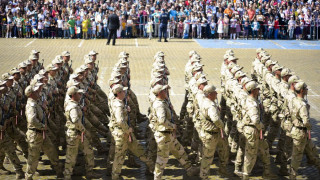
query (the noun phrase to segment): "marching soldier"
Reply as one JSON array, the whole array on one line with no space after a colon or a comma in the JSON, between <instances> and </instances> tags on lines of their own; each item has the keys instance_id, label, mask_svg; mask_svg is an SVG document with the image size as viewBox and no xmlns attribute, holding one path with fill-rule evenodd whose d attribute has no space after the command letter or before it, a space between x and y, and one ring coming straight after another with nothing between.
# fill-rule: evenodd
<instances>
[{"instance_id":1,"label":"marching soldier","mask_svg":"<svg viewBox=\"0 0 320 180\"><path fill-rule=\"evenodd\" d=\"M152 107L153 109L155 121L155 131L154 135L158 146L157 158L154 173L154 179L157 180L162 178L163 172L166 165L168 161L170 152L175 156L180 163L187 171L187 176L193 176L199 174L199 169L193 167L188 159L187 155L182 146L177 140L175 136L176 125L172 121L173 116L172 113L173 106L168 104L168 96L167 89L170 87L167 85L156 85L153 89L154 96L156 94L156 99L154 102Z\"/></svg>"},{"instance_id":2,"label":"marching soldier","mask_svg":"<svg viewBox=\"0 0 320 180\"><path fill-rule=\"evenodd\" d=\"M310 133L312 126L309 117L309 112L310 106L305 98L308 93L308 89L307 85L303 82L299 82L294 85L295 90L297 97L293 99L292 122L293 126L291 132L292 137L293 141L293 146L291 163L290 168L290 179L295 180L298 173L298 169L301 163L304 151L305 151L310 161L309 162L317 167L317 168L320 173L320 162L317 149L313 143L311 139Z\"/></svg>"},{"instance_id":3,"label":"marching soldier","mask_svg":"<svg viewBox=\"0 0 320 180\"><path fill-rule=\"evenodd\" d=\"M37 168L40 155L40 151L43 150L50 160L53 167L57 174L57 178L62 176L62 168L59 164L58 153L56 149L49 138L46 137L47 126L47 122L45 122L45 114L43 110L37 101L39 98L39 94L41 90L42 83L38 83L33 86L28 86L25 91L25 94L28 98L26 109L26 116L28 124L27 139L29 146L29 154L27 162L26 179L31 180Z\"/></svg>"},{"instance_id":4,"label":"marching soldier","mask_svg":"<svg viewBox=\"0 0 320 180\"><path fill-rule=\"evenodd\" d=\"M99 175L93 173L94 163L94 156L92 147L89 143L86 132L85 125L85 120L83 112L79 104L80 99L83 95L84 91L73 86L68 89L67 94L70 98L70 100L66 102L65 115L67 120L66 125L67 129L66 133L67 141L67 147L66 160L64 174L64 179L71 179L72 172L75 165L77 156L80 149L84 152L86 160L86 175L87 179L99 178Z\"/></svg>"},{"instance_id":5,"label":"marching soldier","mask_svg":"<svg viewBox=\"0 0 320 180\"><path fill-rule=\"evenodd\" d=\"M134 135L133 130L128 124L128 118L127 111L131 111L129 106L126 107L123 101L125 100L125 92L128 88L125 88L121 85L114 85L112 88L112 93L114 94L115 98L111 101L111 105L112 111L110 124L113 128L112 135L114 139L115 143L115 153L113 165L112 170L112 179L120 179L121 169L124 162L127 150L129 150L136 156L146 163L148 167L149 171L153 171L154 167L154 164L148 156L146 151L144 151L142 145L139 144Z\"/></svg>"}]
</instances>

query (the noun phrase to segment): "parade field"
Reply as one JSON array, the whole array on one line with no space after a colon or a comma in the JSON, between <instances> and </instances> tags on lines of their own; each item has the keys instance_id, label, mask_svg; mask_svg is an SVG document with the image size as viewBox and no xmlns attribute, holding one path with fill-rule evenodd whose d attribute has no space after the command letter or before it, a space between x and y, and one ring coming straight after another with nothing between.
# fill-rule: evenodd
<instances>
[{"instance_id":1,"label":"parade field","mask_svg":"<svg viewBox=\"0 0 320 180\"><path fill-rule=\"evenodd\" d=\"M121 51L125 51L130 54L129 58L131 74L131 88L137 95L142 113L146 114L149 106L148 97L150 85L152 64L154 55L159 51L165 52L165 62L170 72L169 83L171 87L170 93L171 101L175 110L178 115L184 99L185 89L184 69L189 57L188 56L189 51L194 50L202 57L202 64L204 64L204 71L207 75L210 84L220 87L220 68L223 61L223 56L228 49L233 49L235 57L239 58L238 64L244 67L243 71L251 75L251 64L256 56L256 48L262 47L272 56L271 59L290 69L308 85L308 101L310 105L310 116L312 124L311 136L315 144L320 148L320 45L320 41L287 41L265 40L195 40L189 39L185 40L175 39L170 39L168 43L162 42L157 42L157 39L117 39L116 46L106 46L106 40L56 39L1 39L0 40L0 74L9 72L11 68L16 67L21 62L28 59L30 51L35 49L40 51L40 64L44 58L44 67L48 64L58 55L65 51L71 52L72 67L75 69L84 63L83 56L92 50L98 51L97 62L100 68L98 83L104 91L108 92L108 82L112 68L118 60L118 56ZM164 179L180 179L184 178L184 170L173 156L171 156L164 174ZM309 166L304 156L299 173L298 179L318 179L319 175L317 169L313 166ZM124 179L149 179L144 174L145 166L140 162L143 168L137 169L128 168L124 166L122 172ZM55 174L51 169L49 163L40 163L38 167L41 176L35 176L34 179L55 179ZM107 155L95 156L96 171L103 174L106 168L107 159ZM263 170L261 163L257 163L253 171L253 177L257 179L262 179L261 175ZM212 179L217 179L217 166L218 162L216 156L211 169ZM277 173L280 167L274 163L274 156L272 156L271 162L273 172ZM0 175L0 180L5 179L13 179L16 175ZM23 164L23 169L25 172L26 166L25 159L20 154L19 158ZM235 167L231 162L228 168L231 175ZM7 169L13 170L12 164L4 164ZM103 179L112 179L104 174ZM64 157L61 156L59 160L64 161ZM230 177L230 179L240 179L237 177ZM49 162L44 155L45 162ZM141 127L146 126L142 122ZM145 140L141 142L145 145ZM77 179L81 179L80 175Z\"/></svg>"}]
</instances>

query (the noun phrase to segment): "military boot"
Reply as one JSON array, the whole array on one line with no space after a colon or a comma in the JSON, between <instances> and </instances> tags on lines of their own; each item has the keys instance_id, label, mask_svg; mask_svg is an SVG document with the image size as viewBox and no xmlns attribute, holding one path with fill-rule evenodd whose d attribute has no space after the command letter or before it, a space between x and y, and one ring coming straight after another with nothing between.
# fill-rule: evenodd
<instances>
[{"instance_id":1,"label":"military boot","mask_svg":"<svg viewBox=\"0 0 320 180\"><path fill-rule=\"evenodd\" d=\"M249 175L243 174L242 176L242 180L249 180Z\"/></svg>"},{"instance_id":2,"label":"military boot","mask_svg":"<svg viewBox=\"0 0 320 180\"><path fill-rule=\"evenodd\" d=\"M279 171L279 175L282 176L288 176L289 175L286 165L282 165L281 163L280 167L281 166Z\"/></svg>"},{"instance_id":3,"label":"military boot","mask_svg":"<svg viewBox=\"0 0 320 180\"><path fill-rule=\"evenodd\" d=\"M200 168L198 167L194 167L193 166L189 167L187 170L186 168L187 172L187 176L199 176L200 170Z\"/></svg>"},{"instance_id":4,"label":"military boot","mask_svg":"<svg viewBox=\"0 0 320 180\"><path fill-rule=\"evenodd\" d=\"M101 178L101 174L94 173L93 171L89 171L91 172L87 172L86 177L86 179L97 179Z\"/></svg>"},{"instance_id":5,"label":"military boot","mask_svg":"<svg viewBox=\"0 0 320 180\"><path fill-rule=\"evenodd\" d=\"M56 172L57 176L57 178L62 178L63 176L63 165L61 164L57 164L59 165L54 168Z\"/></svg>"},{"instance_id":6,"label":"military boot","mask_svg":"<svg viewBox=\"0 0 320 180\"><path fill-rule=\"evenodd\" d=\"M239 165L235 165L235 167L234 174L235 174L240 177L242 176L242 171L241 173L240 166Z\"/></svg>"},{"instance_id":7,"label":"military boot","mask_svg":"<svg viewBox=\"0 0 320 180\"><path fill-rule=\"evenodd\" d=\"M127 166L131 168L139 168L142 167L138 164L137 164L133 155L129 154L128 158L128 162Z\"/></svg>"},{"instance_id":8,"label":"military boot","mask_svg":"<svg viewBox=\"0 0 320 180\"><path fill-rule=\"evenodd\" d=\"M275 174L271 173L270 168L265 168L263 174L263 179L274 179L278 178Z\"/></svg>"},{"instance_id":9,"label":"military boot","mask_svg":"<svg viewBox=\"0 0 320 180\"><path fill-rule=\"evenodd\" d=\"M17 170L16 173L16 178L17 180L20 179L24 179L25 178L24 173L22 170Z\"/></svg>"},{"instance_id":10,"label":"military boot","mask_svg":"<svg viewBox=\"0 0 320 180\"><path fill-rule=\"evenodd\" d=\"M220 166L218 171L220 176L222 177L226 177L230 175L229 174L226 167L224 166Z\"/></svg>"}]
</instances>

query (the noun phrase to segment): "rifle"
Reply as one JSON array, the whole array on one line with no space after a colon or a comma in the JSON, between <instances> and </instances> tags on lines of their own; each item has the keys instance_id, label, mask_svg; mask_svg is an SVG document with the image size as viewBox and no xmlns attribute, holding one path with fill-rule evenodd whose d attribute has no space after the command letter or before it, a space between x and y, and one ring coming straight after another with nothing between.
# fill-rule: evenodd
<instances>
[{"instance_id":1,"label":"rifle","mask_svg":"<svg viewBox=\"0 0 320 180\"><path fill-rule=\"evenodd\" d=\"M258 98L259 103L260 115L260 122L262 123L263 110L263 106L262 105L260 95ZM261 130L260 128L260 140L264 139L263 138L262 128Z\"/></svg>"},{"instance_id":2,"label":"rifle","mask_svg":"<svg viewBox=\"0 0 320 180\"><path fill-rule=\"evenodd\" d=\"M42 123L43 124L46 126L45 123L45 112L42 106L41 108L43 112ZM44 95L41 96L42 105L43 107L44 101ZM46 137L45 133L45 130L43 130L43 139L44 141Z\"/></svg>"},{"instance_id":3,"label":"rifle","mask_svg":"<svg viewBox=\"0 0 320 180\"><path fill-rule=\"evenodd\" d=\"M97 68L97 74L99 71L99 61L98 59Z\"/></svg>"},{"instance_id":4,"label":"rifle","mask_svg":"<svg viewBox=\"0 0 320 180\"><path fill-rule=\"evenodd\" d=\"M72 66L72 60L70 60L70 64L68 68L68 78L70 74L70 70Z\"/></svg>"},{"instance_id":5,"label":"rifle","mask_svg":"<svg viewBox=\"0 0 320 180\"><path fill-rule=\"evenodd\" d=\"M2 106L2 112L1 123L0 121L1 126L3 126L1 129L0 140L4 139L3 138L3 133L4 129L3 128L5 124L4 122L5 118L5 116L4 112L5 112ZM6 94L4 97L4 103L6 100Z\"/></svg>"},{"instance_id":6,"label":"rifle","mask_svg":"<svg viewBox=\"0 0 320 180\"><path fill-rule=\"evenodd\" d=\"M85 94L88 90L88 86L87 86L84 93L83 94L81 99L80 102L82 105L81 104L82 108L82 115L81 122L83 125L84 127L85 125L85 113L83 109L85 106ZM82 132L81 135L81 141L83 144L84 138L84 132Z\"/></svg>"},{"instance_id":7,"label":"rifle","mask_svg":"<svg viewBox=\"0 0 320 180\"><path fill-rule=\"evenodd\" d=\"M42 59L41 69L45 68L44 67L43 65L44 63L44 59Z\"/></svg>"}]
</instances>

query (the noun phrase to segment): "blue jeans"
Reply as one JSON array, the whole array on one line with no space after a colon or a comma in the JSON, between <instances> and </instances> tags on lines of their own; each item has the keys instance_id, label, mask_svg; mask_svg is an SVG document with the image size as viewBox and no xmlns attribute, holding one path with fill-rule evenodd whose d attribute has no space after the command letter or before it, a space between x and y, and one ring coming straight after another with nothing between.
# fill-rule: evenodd
<instances>
[{"instance_id":1,"label":"blue jeans","mask_svg":"<svg viewBox=\"0 0 320 180\"><path fill-rule=\"evenodd\" d=\"M64 38L69 38L70 37L70 33L69 29L65 29L67 30L64 30Z\"/></svg>"},{"instance_id":2,"label":"blue jeans","mask_svg":"<svg viewBox=\"0 0 320 180\"><path fill-rule=\"evenodd\" d=\"M279 29L275 29L275 34L274 32L275 39L278 39L278 35Z\"/></svg>"},{"instance_id":3,"label":"blue jeans","mask_svg":"<svg viewBox=\"0 0 320 180\"><path fill-rule=\"evenodd\" d=\"M166 41L167 37L167 24L160 24L160 32L159 39L161 42L162 35Z\"/></svg>"},{"instance_id":4,"label":"blue jeans","mask_svg":"<svg viewBox=\"0 0 320 180\"><path fill-rule=\"evenodd\" d=\"M44 36L45 38L49 38L50 36L50 31L48 27L46 28L45 26L44 32Z\"/></svg>"},{"instance_id":5,"label":"blue jeans","mask_svg":"<svg viewBox=\"0 0 320 180\"><path fill-rule=\"evenodd\" d=\"M107 27L103 27L103 38L107 38L108 36L108 28Z\"/></svg>"},{"instance_id":6,"label":"blue jeans","mask_svg":"<svg viewBox=\"0 0 320 180\"><path fill-rule=\"evenodd\" d=\"M269 28L268 33L268 39L272 39L272 35L273 35L274 28Z\"/></svg>"},{"instance_id":7,"label":"blue jeans","mask_svg":"<svg viewBox=\"0 0 320 180\"><path fill-rule=\"evenodd\" d=\"M293 39L294 29L295 28L291 28L290 30L289 28L289 38L292 39Z\"/></svg>"},{"instance_id":8,"label":"blue jeans","mask_svg":"<svg viewBox=\"0 0 320 180\"><path fill-rule=\"evenodd\" d=\"M42 29L38 29L38 38L44 38L44 30Z\"/></svg>"},{"instance_id":9,"label":"blue jeans","mask_svg":"<svg viewBox=\"0 0 320 180\"><path fill-rule=\"evenodd\" d=\"M254 38L258 38L258 31L254 30L252 30L252 36L253 40Z\"/></svg>"},{"instance_id":10,"label":"blue jeans","mask_svg":"<svg viewBox=\"0 0 320 180\"><path fill-rule=\"evenodd\" d=\"M62 28L58 28L58 37L62 38L62 30L63 32Z\"/></svg>"},{"instance_id":11,"label":"blue jeans","mask_svg":"<svg viewBox=\"0 0 320 180\"><path fill-rule=\"evenodd\" d=\"M88 28L88 38L90 39L92 36L92 29L90 28Z\"/></svg>"},{"instance_id":12,"label":"blue jeans","mask_svg":"<svg viewBox=\"0 0 320 180\"><path fill-rule=\"evenodd\" d=\"M132 27L127 27L127 28L126 32L127 38L131 38L132 36Z\"/></svg>"}]
</instances>

